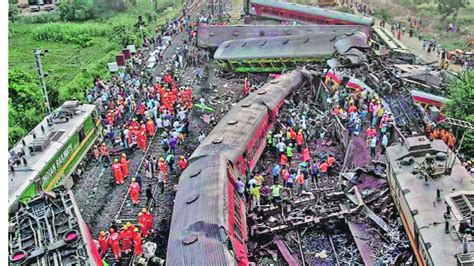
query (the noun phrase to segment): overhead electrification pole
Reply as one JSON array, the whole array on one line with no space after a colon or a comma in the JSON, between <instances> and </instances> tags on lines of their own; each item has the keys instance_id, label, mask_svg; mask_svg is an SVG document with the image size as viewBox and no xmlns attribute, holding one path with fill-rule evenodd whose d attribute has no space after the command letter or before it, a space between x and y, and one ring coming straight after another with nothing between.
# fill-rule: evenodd
<instances>
[{"instance_id":1,"label":"overhead electrification pole","mask_svg":"<svg viewBox=\"0 0 474 266\"><path fill-rule=\"evenodd\" d=\"M33 53L35 57L38 74L40 81L42 89L43 100L45 107L47 115L51 114L51 109L48 96L46 85L44 77L45 77L43 71L41 61L42 51L39 49L34 49ZM47 52L47 50L44 51Z\"/></svg>"}]
</instances>

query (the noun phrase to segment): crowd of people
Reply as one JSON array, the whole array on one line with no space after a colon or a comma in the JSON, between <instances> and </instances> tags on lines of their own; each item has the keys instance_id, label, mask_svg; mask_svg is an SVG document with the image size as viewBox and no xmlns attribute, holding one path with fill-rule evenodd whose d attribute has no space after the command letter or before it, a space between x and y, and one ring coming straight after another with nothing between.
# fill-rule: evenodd
<instances>
[{"instance_id":1,"label":"crowd of people","mask_svg":"<svg viewBox=\"0 0 474 266\"><path fill-rule=\"evenodd\" d=\"M110 248L115 260L119 260L123 253L130 254L133 246L133 254L138 256L143 252L142 243L155 231L153 214L146 208L155 206L153 186L143 187L143 178L158 183L162 194L170 179L170 175L179 175L187 166L187 160L183 151L186 136L189 132L190 121L187 116L193 107L193 91L191 85L180 82L179 77L185 63L190 57L190 53L196 41L197 22L190 19L189 15L172 21L162 28L158 37L145 40L146 49L142 49L133 55L131 62L124 71L116 74L108 82L97 77L94 81L94 87L85 93L89 102L97 105L103 130L102 141L93 146L92 156L106 167L111 165L114 181L117 186L128 184L128 194L133 205L142 208L137 217L137 223L116 221L106 230L101 231L98 239L101 255L105 257ZM145 154L152 141L160 144L161 153L142 156L145 177L129 172L130 156L137 152ZM158 65L164 71L155 79L148 69L147 51L157 59ZM165 52L177 34L185 34L182 43L170 57L165 59ZM146 196L146 202L139 197L143 192Z\"/></svg>"}]
</instances>

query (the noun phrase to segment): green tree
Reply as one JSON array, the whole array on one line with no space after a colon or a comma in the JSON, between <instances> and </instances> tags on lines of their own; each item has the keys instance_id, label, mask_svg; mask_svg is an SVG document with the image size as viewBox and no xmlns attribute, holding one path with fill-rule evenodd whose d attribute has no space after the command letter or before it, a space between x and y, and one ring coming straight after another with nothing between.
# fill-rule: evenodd
<instances>
[{"instance_id":1,"label":"green tree","mask_svg":"<svg viewBox=\"0 0 474 266\"><path fill-rule=\"evenodd\" d=\"M447 116L458 119L468 121L474 125L474 71L460 73L459 79L449 85L449 100L447 104ZM464 140L461 149L461 151L471 158L474 157L474 131L467 131L463 128L453 128L457 131L459 136L462 135L458 133L465 133Z\"/></svg>"},{"instance_id":2,"label":"green tree","mask_svg":"<svg viewBox=\"0 0 474 266\"><path fill-rule=\"evenodd\" d=\"M459 9L464 8L468 6L470 2L470 0L438 0L438 12L443 16L441 20L444 21L448 16L452 15L453 19L457 17Z\"/></svg>"},{"instance_id":3,"label":"green tree","mask_svg":"<svg viewBox=\"0 0 474 266\"><path fill-rule=\"evenodd\" d=\"M24 135L40 122L43 117L44 109L42 102L41 87L40 89L39 82L33 76L28 73L19 70L9 71L8 78L9 99L8 103L9 113L8 115L9 119L8 123L9 125L9 144L10 146L17 142Z\"/></svg>"},{"instance_id":4,"label":"green tree","mask_svg":"<svg viewBox=\"0 0 474 266\"><path fill-rule=\"evenodd\" d=\"M96 4L93 0L61 0L58 5L58 11L59 9L61 19L67 21L83 21L96 18L99 13L99 10Z\"/></svg>"},{"instance_id":5,"label":"green tree","mask_svg":"<svg viewBox=\"0 0 474 266\"><path fill-rule=\"evenodd\" d=\"M16 19L19 14L21 14L21 10L19 9L17 5L17 1L15 0L9 0L9 2L8 17L10 21L15 22Z\"/></svg>"}]
</instances>

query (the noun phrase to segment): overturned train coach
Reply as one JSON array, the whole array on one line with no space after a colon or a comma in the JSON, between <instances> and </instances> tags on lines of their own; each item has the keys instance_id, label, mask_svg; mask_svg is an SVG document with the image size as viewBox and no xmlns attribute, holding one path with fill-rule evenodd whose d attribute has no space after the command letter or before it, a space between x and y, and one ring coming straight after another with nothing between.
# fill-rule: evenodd
<instances>
[{"instance_id":1,"label":"overturned train coach","mask_svg":"<svg viewBox=\"0 0 474 266\"><path fill-rule=\"evenodd\" d=\"M287 96L295 89L302 85L303 79L301 71L293 71L274 80L238 103L223 118L191 156L189 165L180 177L174 207L168 244L167 265L248 265L248 256L246 244L248 240L245 209L244 202L238 194L236 188L237 178L252 170L266 146L266 134L273 126L276 121L279 110Z\"/></svg>"},{"instance_id":2,"label":"overturned train coach","mask_svg":"<svg viewBox=\"0 0 474 266\"><path fill-rule=\"evenodd\" d=\"M293 36L317 34L334 34L338 35L345 34L349 34L360 31L369 36L370 32L370 26L358 25L200 25L197 29L197 43L199 47L212 49L218 47L224 42L232 40L237 40L255 38L287 36Z\"/></svg>"},{"instance_id":3,"label":"overturned train coach","mask_svg":"<svg viewBox=\"0 0 474 266\"><path fill-rule=\"evenodd\" d=\"M222 71L244 72L267 72L274 73L294 69L309 64L317 64L322 63L331 58L337 52L341 60L349 64L361 61L353 59L365 56L359 49L368 49L367 36L362 32L340 32L328 32L322 33L291 36L286 36L255 38L226 41L221 44L214 54L214 58Z\"/></svg>"}]
</instances>

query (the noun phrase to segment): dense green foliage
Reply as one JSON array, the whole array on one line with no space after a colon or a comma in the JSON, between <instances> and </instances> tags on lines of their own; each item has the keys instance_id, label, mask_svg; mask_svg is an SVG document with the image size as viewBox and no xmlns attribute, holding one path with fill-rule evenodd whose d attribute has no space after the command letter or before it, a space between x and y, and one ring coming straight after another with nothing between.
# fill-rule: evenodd
<instances>
[{"instance_id":1,"label":"dense green foliage","mask_svg":"<svg viewBox=\"0 0 474 266\"><path fill-rule=\"evenodd\" d=\"M41 92L34 57L32 51L37 48L50 50L42 59L44 72L48 73L46 80L51 107L55 108L66 100L75 99L83 100L84 96L83 91L91 86L94 78L98 76L105 78L109 77L107 63L115 60L115 55L119 53L124 46L130 44L141 45L141 32L135 26L139 15L143 16L146 24L143 30L143 36L149 36L157 25L161 25L176 16L178 9L172 7L176 2L172 0L158 0L157 8L163 12L159 14L154 12L154 3L147 0L138 0L135 5L129 6L126 11L114 11L120 10L121 6L113 6L120 1L110 0L95 0L101 7L98 14L94 14L95 19L77 22L82 17L81 13L88 0L76 0L71 3L78 6L72 18L76 22L58 22L61 18L61 11L31 16L20 16L13 22L10 18L9 29L9 146L13 144L34 127L44 116ZM110 6L107 10L102 6ZM68 19L67 15L62 18Z\"/></svg>"},{"instance_id":2,"label":"dense green foliage","mask_svg":"<svg viewBox=\"0 0 474 266\"><path fill-rule=\"evenodd\" d=\"M13 144L19 138L27 133L26 128L33 128L41 120L44 109L41 103L42 103L41 89L39 85L34 86L33 84L37 83L33 76L25 72L16 70L17 71L10 71L8 76L9 86L9 146Z\"/></svg>"},{"instance_id":3,"label":"dense green foliage","mask_svg":"<svg viewBox=\"0 0 474 266\"><path fill-rule=\"evenodd\" d=\"M460 78L455 82L452 83L449 88L449 101L447 105L447 115L450 117L467 121L474 125L474 71L460 73ZM460 150L470 158L474 158L474 132L463 128L454 128L456 131L465 133L464 141Z\"/></svg>"},{"instance_id":4,"label":"dense green foliage","mask_svg":"<svg viewBox=\"0 0 474 266\"><path fill-rule=\"evenodd\" d=\"M468 6L470 2L470 0L437 0L439 13L443 15L442 17L442 21L444 21L448 16L452 15L453 19L457 17L459 10Z\"/></svg>"}]
</instances>

